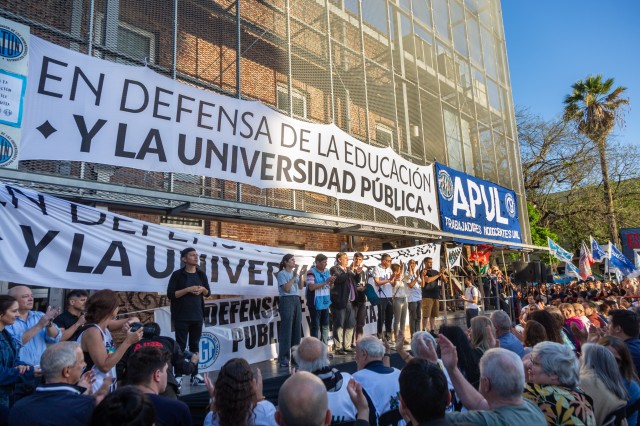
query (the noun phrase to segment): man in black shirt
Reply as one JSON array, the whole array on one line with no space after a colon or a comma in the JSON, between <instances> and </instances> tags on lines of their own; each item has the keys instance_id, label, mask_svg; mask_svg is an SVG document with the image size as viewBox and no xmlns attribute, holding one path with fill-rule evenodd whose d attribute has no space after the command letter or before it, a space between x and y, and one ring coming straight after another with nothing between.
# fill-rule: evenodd
<instances>
[{"instance_id":1,"label":"man in black shirt","mask_svg":"<svg viewBox=\"0 0 640 426\"><path fill-rule=\"evenodd\" d=\"M434 332L435 328L435 319L439 314L440 283L439 280L444 276L444 272L439 272L433 269L433 261L431 257L426 257L423 262L423 268L421 272L422 298L422 325L425 330L429 326L429 331Z\"/></svg>"},{"instance_id":2,"label":"man in black shirt","mask_svg":"<svg viewBox=\"0 0 640 426\"><path fill-rule=\"evenodd\" d=\"M60 329L62 332L61 341L67 341L85 322L84 314L86 302L88 298L88 292L84 290L73 290L68 293L66 300L66 309L64 313L56 317L53 321Z\"/></svg>"},{"instance_id":3,"label":"man in black shirt","mask_svg":"<svg viewBox=\"0 0 640 426\"><path fill-rule=\"evenodd\" d=\"M186 348L188 338L188 351L199 355L199 343L202 333L202 327L204 319L204 298L211 293L206 274L198 268L199 260L198 254L194 248L185 248L181 253L181 260L185 266L172 273L167 290L167 296L171 302L171 315L174 326L176 340L181 349ZM203 385L205 380L197 373L192 378L192 384Z\"/></svg>"},{"instance_id":4,"label":"man in black shirt","mask_svg":"<svg viewBox=\"0 0 640 426\"><path fill-rule=\"evenodd\" d=\"M167 377L171 356L168 352L163 352L159 347L147 346L141 348L132 354L127 363L127 383L136 387L147 395L153 404L156 416L156 425L163 426L192 426L192 420L189 408L184 402L163 397L159 395L164 392L167 385Z\"/></svg>"}]
</instances>

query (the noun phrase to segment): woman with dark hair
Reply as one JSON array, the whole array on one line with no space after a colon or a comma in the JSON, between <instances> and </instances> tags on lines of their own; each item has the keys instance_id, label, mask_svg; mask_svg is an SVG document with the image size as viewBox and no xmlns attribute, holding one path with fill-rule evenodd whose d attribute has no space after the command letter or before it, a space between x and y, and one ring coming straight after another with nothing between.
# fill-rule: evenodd
<instances>
[{"instance_id":1,"label":"woman with dark hair","mask_svg":"<svg viewBox=\"0 0 640 426\"><path fill-rule=\"evenodd\" d=\"M479 365L481 354L473 349L470 342L465 333L459 326L442 326L440 329L440 334L442 334L446 337L455 345L458 358L458 367L468 382L472 384L477 390L479 384L480 376Z\"/></svg>"},{"instance_id":2,"label":"woman with dark hair","mask_svg":"<svg viewBox=\"0 0 640 426\"><path fill-rule=\"evenodd\" d=\"M534 320L528 320L525 325L523 335L523 342L525 349L525 353L531 352L531 350L537 343L548 340L545 329L540 323Z\"/></svg>"},{"instance_id":3,"label":"woman with dark hair","mask_svg":"<svg viewBox=\"0 0 640 426\"><path fill-rule=\"evenodd\" d=\"M22 343L8 333L5 328L13 324L19 316L18 307L18 302L14 297L6 295L0 295L0 413L8 414L8 409L15 384L19 383L32 381L34 377L34 367L20 362L18 356Z\"/></svg>"},{"instance_id":4,"label":"woman with dark hair","mask_svg":"<svg viewBox=\"0 0 640 426\"><path fill-rule=\"evenodd\" d=\"M554 342L559 343L563 343L561 335L560 336L561 328L558 323L552 314L545 310L537 310L533 311L529 314L527 319L535 321L540 324L544 328L546 336L545 340ZM536 345L531 345L532 347Z\"/></svg>"},{"instance_id":5,"label":"woman with dark hair","mask_svg":"<svg viewBox=\"0 0 640 426\"><path fill-rule=\"evenodd\" d=\"M612 336L604 336L597 342L609 350L614 357L618 365L625 386L629 395L629 399L627 403L627 420L629 425L638 425L638 411L640 407L640 380L637 376L631 355L627 346L622 339Z\"/></svg>"},{"instance_id":6,"label":"woman with dark hair","mask_svg":"<svg viewBox=\"0 0 640 426\"><path fill-rule=\"evenodd\" d=\"M233 358L225 363L218 375L214 386L207 374L205 380L209 394L212 399L211 412L205 417L204 426L276 426L274 415L276 410L274 405L263 396L263 386L261 372L257 368L255 376L246 360L239 358Z\"/></svg>"},{"instance_id":7,"label":"woman with dark hair","mask_svg":"<svg viewBox=\"0 0 640 426\"><path fill-rule=\"evenodd\" d=\"M280 367L289 367L291 347L300 344L302 323L301 302L299 292L304 286L304 277L306 273L306 266L303 266L298 274L296 270L297 266L293 254L286 254L280 263L278 272L276 275L278 285L279 301L280 328L278 333L279 347L278 359Z\"/></svg>"},{"instance_id":8,"label":"woman with dark hair","mask_svg":"<svg viewBox=\"0 0 640 426\"><path fill-rule=\"evenodd\" d=\"M156 418L153 404L149 397L133 386L125 386L108 395L98 404L93 412L89 426L152 426L156 424Z\"/></svg>"},{"instance_id":9,"label":"woman with dark hair","mask_svg":"<svg viewBox=\"0 0 640 426\"><path fill-rule=\"evenodd\" d=\"M116 365L125 353L129 346L140 341L143 335L143 327L134 332L129 331L129 325L125 324L124 328L127 333L126 338L117 349L114 344L108 326L109 322L117 315L119 308L119 302L116 293L111 290L102 290L91 295L86 304L87 311L85 315L86 323L79 331L80 333L77 339L84 353L87 370L92 369L95 373L95 379L92 386L94 393L101 387L106 377L111 377L114 385L116 380Z\"/></svg>"}]
</instances>

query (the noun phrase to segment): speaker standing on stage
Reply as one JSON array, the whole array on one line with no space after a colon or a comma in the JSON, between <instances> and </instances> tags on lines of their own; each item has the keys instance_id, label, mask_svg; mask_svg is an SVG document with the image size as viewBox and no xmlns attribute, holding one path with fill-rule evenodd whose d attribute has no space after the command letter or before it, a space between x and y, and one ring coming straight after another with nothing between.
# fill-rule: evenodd
<instances>
[{"instance_id":1,"label":"speaker standing on stage","mask_svg":"<svg viewBox=\"0 0 640 426\"><path fill-rule=\"evenodd\" d=\"M278 284L279 300L280 330L278 334L279 348L278 358L280 367L289 367L291 347L300 344L302 321L301 302L299 294L299 290L304 287L304 279L307 271L307 267L303 266L299 273L294 270L296 266L295 259L293 254L286 254L280 263L278 272L276 276Z\"/></svg>"},{"instance_id":2,"label":"speaker standing on stage","mask_svg":"<svg viewBox=\"0 0 640 426\"><path fill-rule=\"evenodd\" d=\"M181 349L185 348L188 340L188 350L193 353L199 353L199 343L202 333L202 327L204 319L204 298L211 293L206 274L198 268L199 260L198 254L194 248L185 248L181 253L181 261L185 264L182 268L172 273L167 290L167 295L171 302L171 316L175 331L176 340ZM203 378L197 372L192 378L192 383L197 385L204 384Z\"/></svg>"}]
</instances>

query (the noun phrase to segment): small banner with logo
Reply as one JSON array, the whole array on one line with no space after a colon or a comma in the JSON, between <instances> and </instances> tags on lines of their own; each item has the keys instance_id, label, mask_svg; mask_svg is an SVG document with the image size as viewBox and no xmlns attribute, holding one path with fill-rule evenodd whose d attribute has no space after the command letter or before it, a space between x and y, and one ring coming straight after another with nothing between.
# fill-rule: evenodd
<instances>
[{"instance_id":1,"label":"small banner with logo","mask_svg":"<svg viewBox=\"0 0 640 426\"><path fill-rule=\"evenodd\" d=\"M26 26L0 17L0 167L17 169L18 165L19 146L21 134L23 104L26 88L29 51L28 44L30 37L30 28Z\"/></svg>"},{"instance_id":2,"label":"small banner with logo","mask_svg":"<svg viewBox=\"0 0 640 426\"><path fill-rule=\"evenodd\" d=\"M462 266L461 261L462 263L462 252L463 244L450 248L445 248L448 264L449 270L457 266Z\"/></svg>"}]
</instances>

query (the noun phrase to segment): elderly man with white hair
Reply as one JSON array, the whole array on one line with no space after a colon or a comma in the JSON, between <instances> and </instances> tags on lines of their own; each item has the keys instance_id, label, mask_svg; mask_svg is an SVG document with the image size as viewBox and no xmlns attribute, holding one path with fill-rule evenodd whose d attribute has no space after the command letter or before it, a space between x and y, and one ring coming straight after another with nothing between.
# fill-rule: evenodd
<instances>
[{"instance_id":1,"label":"elderly man with white hair","mask_svg":"<svg viewBox=\"0 0 640 426\"><path fill-rule=\"evenodd\" d=\"M311 373L320 378L324 384L327 391L329 408L331 411L331 423L337 423L351 421L355 421L357 417L357 408L353 403L348 391L348 384L352 378L350 374L342 372L331 366L328 355L328 348L323 342L312 336L303 338L299 345L294 349L293 357L298 367L298 371L303 371Z\"/></svg>"},{"instance_id":2,"label":"elderly man with white hair","mask_svg":"<svg viewBox=\"0 0 640 426\"><path fill-rule=\"evenodd\" d=\"M480 361L480 376L479 391L474 388L465 378L457 366L457 354L455 346L444 335L439 335L438 341L441 351L441 356L457 394L463 404L469 411L464 413L447 413L447 419L454 423L468 423L476 425L502 425L509 426L521 424L542 426L547 424L545 417L538 407L527 400L523 399L523 392L525 385L525 374L522 360L514 353L506 349L496 348L486 351Z\"/></svg>"},{"instance_id":3,"label":"elderly man with white hair","mask_svg":"<svg viewBox=\"0 0 640 426\"><path fill-rule=\"evenodd\" d=\"M517 354L521 359L524 355L524 349L523 345L517 337L511 332L512 328L511 320L508 314L503 311L496 311L491 314L490 318L495 328L496 337L500 342L500 348L507 349Z\"/></svg>"},{"instance_id":4,"label":"elderly man with white hair","mask_svg":"<svg viewBox=\"0 0 640 426\"><path fill-rule=\"evenodd\" d=\"M386 355L384 345L381 340L374 336L365 336L358 341L356 347L355 359L358 371L352 375L362 386L371 399L376 412L377 418L386 413L399 409L399 382L400 370L384 365L383 359Z\"/></svg>"},{"instance_id":5,"label":"elderly man with white hair","mask_svg":"<svg viewBox=\"0 0 640 426\"><path fill-rule=\"evenodd\" d=\"M33 394L16 402L10 411L8 424L12 426L31 425L36 426L40 425L81 426L88 424L94 409L96 401L93 397L83 395L89 383L83 383L84 387L77 385L81 378L82 372L86 365L80 344L76 342L61 342L46 349L41 358L40 364L46 383L38 386ZM86 377L89 381L93 373L87 373Z\"/></svg>"}]
</instances>

